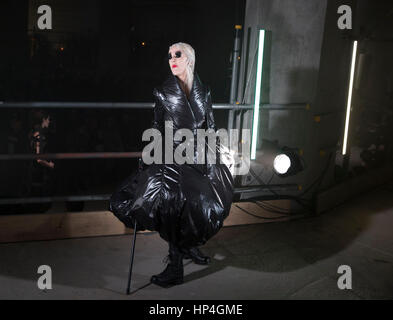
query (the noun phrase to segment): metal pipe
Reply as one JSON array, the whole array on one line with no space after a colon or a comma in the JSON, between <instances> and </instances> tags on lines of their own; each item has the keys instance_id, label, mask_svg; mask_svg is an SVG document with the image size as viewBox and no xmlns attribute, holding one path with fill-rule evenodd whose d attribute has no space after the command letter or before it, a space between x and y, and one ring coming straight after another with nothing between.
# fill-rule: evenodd
<instances>
[{"instance_id":1,"label":"metal pipe","mask_svg":"<svg viewBox=\"0 0 393 320\"><path fill-rule=\"evenodd\" d=\"M299 190L297 184L282 184L278 185L263 185L251 186L241 187L235 188L234 194L244 193L248 193L264 191L284 191Z\"/></svg>"},{"instance_id":2,"label":"metal pipe","mask_svg":"<svg viewBox=\"0 0 393 320\"><path fill-rule=\"evenodd\" d=\"M245 105L235 104L227 104L222 103L218 104L214 104L213 106L213 109L219 109L223 110L227 109L232 110L250 110L254 107L252 105L248 105L244 104Z\"/></svg>"},{"instance_id":3,"label":"metal pipe","mask_svg":"<svg viewBox=\"0 0 393 320\"><path fill-rule=\"evenodd\" d=\"M235 37L233 53L232 62L232 77L231 81L230 98L230 103L233 104L236 102L237 91L238 81L238 76L239 62L240 54L241 36L241 32L242 26L240 25L236 25L235 28Z\"/></svg>"},{"instance_id":4,"label":"metal pipe","mask_svg":"<svg viewBox=\"0 0 393 320\"><path fill-rule=\"evenodd\" d=\"M233 53L232 60L232 74L230 94L230 104L235 104L236 102L237 91L238 81L238 70L240 54L241 36L241 32L242 26L240 25L236 25L235 28L235 37ZM234 110L230 110L229 112L228 119L228 125L227 127L228 131L233 128L234 114Z\"/></svg>"},{"instance_id":5,"label":"metal pipe","mask_svg":"<svg viewBox=\"0 0 393 320\"><path fill-rule=\"evenodd\" d=\"M79 108L91 108L95 109L106 108L112 109L113 108L139 109L154 108L154 103L146 102L0 102L0 108Z\"/></svg>"},{"instance_id":6,"label":"metal pipe","mask_svg":"<svg viewBox=\"0 0 393 320\"><path fill-rule=\"evenodd\" d=\"M102 158L106 159L121 158L136 158L142 156L142 152L93 152L89 153L62 153L40 154L0 154L0 160L18 160L39 159L91 159Z\"/></svg>"},{"instance_id":7,"label":"metal pipe","mask_svg":"<svg viewBox=\"0 0 393 320\"><path fill-rule=\"evenodd\" d=\"M104 194L100 195L95 195L73 196L66 196L44 197L39 197L17 198L8 198L0 199L0 205L19 204L45 203L51 202L74 201L96 201L109 200L110 196L109 194Z\"/></svg>"},{"instance_id":8,"label":"metal pipe","mask_svg":"<svg viewBox=\"0 0 393 320\"><path fill-rule=\"evenodd\" d=\"M290 104L262 104L260 105L260 109L269 110L300 110L307 109L307 103L294 103Z\"/></svg>"},{"instance_id":9,"label":"metal pipe","mask_svg":"<svg viewBox=\"0 0 393 320\"><path fill-rule=\"evenodd\" d=\"M43 203L51 202L74 201L105 201L110 199L111 194L103 194L99 195L94 195L72 196L65 196L43 197L14 198L8 198L0 199L0 205L20 204ZM273 191L298 190L298 186L295 184L284 184L280 185L267 185L257 186L241 187L235 188L234 194L255 192L264 191Z\"/></svg>"},{"instance_id":10,"label":"metal pipe","mask_svg":"<svg viewBox=\"0 0 393 320\"><path fill-rule=\"evenodd\" d=\"M154 103L144 102L137 103L133 102L91 102L0 102L0 108L27 108L31 109L36 108L64 108L87 109L151 109L154 107ZM213 104L213 109L251 109L254 107L250 105L242 105L223 103Z\"/></svg>"},{"instance_id":11,"label":"metal pipe","mask_svg":"<svg viewBox=\"0 0 393 320\"><path fill-rule=\"evenodd\" d=\"M154 103L149 103L145 102L137 103L132 102L128 103L118 103L114 102L106 103L96 102L98 103L88 102L0 102L0 109L11 108L27 108L31 109L38 108L64 108L87 109L103 109L107 108L109 109L113 108L124 109L146 109L154 107ZM261 104L260 108L264 109L283 110L307 109L307 103L297 103L295 104ZM217 104L213 104L213 109L224 110L252 110L255 105L245 104L215 103Z\"/></svg>"}]
</instances>

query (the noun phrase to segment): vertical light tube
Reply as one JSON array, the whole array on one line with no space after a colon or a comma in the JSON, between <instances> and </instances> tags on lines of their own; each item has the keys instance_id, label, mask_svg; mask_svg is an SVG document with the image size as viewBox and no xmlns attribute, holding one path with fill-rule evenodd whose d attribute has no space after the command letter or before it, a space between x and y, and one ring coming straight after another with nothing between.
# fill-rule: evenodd
<instances>
[{"instance_id":1,"label":"vertical light tube","mask_svg":"<svg viewBox=\"0 0 393 320\"><path fill-rule=\"evenodd\" d=\"M357 47L357 41L354 41L353 45L353 49L351 65L350 78L348 93L347 105L346 112L346 116L344 134L343 147L342 151L342 155L345 155L347 151L347 147L348 131L350 117L352 101L352 97L354 78L355 67L356 63Z\"/></svg>"},{"instance_id":2,"label":"vertical light tube","mask_svg":"<svg viewBox=\"0 0 393 320\"><path fill-rule=\"evenodd\" d=\"M261 94L261 84L263 68L264 43L265 41L265 30L259 30L259 39L257 67L256 82L255 102L253 114L252 138L251 149L251 159L255 161L256 155L256 150L258 130L259 115L259 111Z\"/></svg>"}]
</instances>

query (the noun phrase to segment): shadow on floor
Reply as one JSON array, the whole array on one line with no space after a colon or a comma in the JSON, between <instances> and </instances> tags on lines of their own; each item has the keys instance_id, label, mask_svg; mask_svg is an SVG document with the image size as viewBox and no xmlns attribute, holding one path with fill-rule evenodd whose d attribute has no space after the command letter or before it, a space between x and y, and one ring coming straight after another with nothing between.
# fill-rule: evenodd
<instances>
[{"instance_id":1,"label":"shadow on floor","mask_svg":"<svg viewBox=\"0 0 393 320\"><path fill-rule=\"evenodd\" d=\"M332 211L319 216L292 221L231 227L224 228L201 249L214 259L210 265L186 275L185 282L205 277L228 267L242 268L250 270L273 273L281 273L293 271L313 264L336 254L343 250L368 229L374 217L382 212L393 209L392 188L383 187L368 194L356 198ZM28 280L31 285L36 287L38 265L51 265L53 272L53 281L60 285L83 288L106 288L110 282L113 290L121 294L126 286L132 235L103 237L4 244L0 244L0 279L13 278ZM151 275L159 272L166 266L159 262L167 253L167 244L155 233L145 233L137 236L133 282L137 288L134 292L147 285Z\"/></svg>"}]
</instances>

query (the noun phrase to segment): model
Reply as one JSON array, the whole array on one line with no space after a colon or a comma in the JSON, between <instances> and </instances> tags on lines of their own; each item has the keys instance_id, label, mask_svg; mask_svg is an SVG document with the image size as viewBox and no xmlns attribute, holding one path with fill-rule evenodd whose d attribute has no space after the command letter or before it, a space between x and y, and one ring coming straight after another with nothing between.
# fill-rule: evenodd
<instances>
[{"instance_id":1,"label":"model","mask_svg":"<svg viewBox=\"0 0 393 320\"><path fill-rule=\"evenodd\" d=\"M151 277L151 282L163 287L183 283L183 259L190 258L197 264L208 264L209 257L204 256L197 247L204 244L219 231L230 210L233 197L233 178L227 166L218 161L214 164L199 164L194 156L195 163L167 163L146 165L132 175L115 191L110 200L110 210L128 227L133 228L136 218L137 230L151 230L158 231L160 236L169 243L169 262L164 271ZM153 127L161 132L164 141L165 129L165 121L171 121L174 130L189 128L194 134L194 141L197 141L197 129L216 129L213 114L210 90L203 84L194 70L195 60L195 50L188 44L179 42L169 47L168 57L171 73L165 82L153 90L155 101ZM183 142L173 140L173 151Z\"/></svg>"}]
</instances>

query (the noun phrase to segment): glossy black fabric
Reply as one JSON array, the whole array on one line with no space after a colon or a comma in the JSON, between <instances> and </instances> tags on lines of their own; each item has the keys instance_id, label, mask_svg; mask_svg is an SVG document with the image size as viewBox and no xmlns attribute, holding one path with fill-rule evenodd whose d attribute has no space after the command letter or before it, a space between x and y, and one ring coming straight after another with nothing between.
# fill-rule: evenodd
<instances>
[{"instance_id":1,"label":"glossy black fabric","mask_svg":"<svg viewBox=\"0 0 393 320\"><path fill-rule=\"evenodd\" d=\"M229 213L233 196L233 178L226 164L175 164L152 164L132 174L113 194L110 200L110 210L128 227L133 227L135 219L137 220L137 230L153 230L158 231L161 237L167 241L183 247L201 245L218 232ZM180 86L178 78L171 74L163 84L153 90L155 101L153 127L161 131L163 138L165 133L164 126L164 120L173 120L173 130L184 128L193 129L195 142L197 129L215 128L210 92L208 88L202 84L197 74L195 73L189 101ZM182 142L173 141L173 150Z\"/></svg>"}]
</instances>

